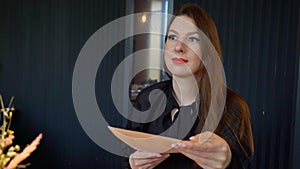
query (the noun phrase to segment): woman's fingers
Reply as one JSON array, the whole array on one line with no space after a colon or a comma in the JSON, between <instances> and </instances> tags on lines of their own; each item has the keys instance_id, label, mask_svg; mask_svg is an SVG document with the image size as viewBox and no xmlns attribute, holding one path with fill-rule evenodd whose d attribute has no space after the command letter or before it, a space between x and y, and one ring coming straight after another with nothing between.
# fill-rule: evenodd
<instances>
[{"instance_id":1,"label":"woman's fingers","mask_svg":"<svg viewBox=\"0 0 300 169\"><path fill-rule=\"evenodd\" d=\"M222 154L210 153L203 154L195 153L195 151L185 150L180 150L180 152L194 161L199 165L204 168L205 165L207 169L208 167L217 168L224 168L224 165L225 167L227 161L226 157Z\"/></svg>"},{"instance_id":2,"label":"woman's fingers","mask_svg":"<svg viewBox=\"0 0 300 169\"><path fill-rule=\"evenodd\" d=\"M151 169L155 167L167 158L169 157L169 154L168 154L150 153L137 151L131 155L129 159L130 161L130 166L134 169Z\"/></svg>"},{"instance_id":3,"label":"woman's fingers","mask_svg":"<svg viewBox=\"0 0 300 169\"><path fill-rule=\"evenodd\" d=\"M171 146L175 147L180 152L186 156L193 160L199 165L204 168L223 168L227 167L231 160L231 151L229 146L225 140L214 133L206 132L194 136L190 138L190 141L184 141Z\"/></svg>"},{"instance_id":4,"label":"woman's fingers","mask_svg":"<svg viewBox=\"0 0 300 169\"><path fill-rule=\"evenodd\" d=\"M134 162L136 167L145 168L153 168L155 167L167 158L169 157L166 155L164 156L155 158L147 159L135 159Z\"/></svg>"},{"instance_id":5,"label":"woman's fingers","mask_svg":"<svg viewBox=\"0 0 300 169\"><path fill-rule=\"evenodd\" d=\"M137 151L131 155L133 156L131 157L136 158L155 158L163 156L162 155L158 153L151 153L145 152Z\"/></svg>"},{"instance_id":6,"label":"woman's fingers","mask_svg":"<svg viewBox=\"0 0 300 169\"><path fill-rule=\"evenodd\" d=\"M220 161L222 161L227 158L223 157L227 155L226 154L222 152L201 152L200 154L200 152L196 150L186 149L180 149L179 151L182 153L184 153L199 157L207 159L215 160Z\"/></svg>"},{"instance_id":7,"label":"woman's fingers","mask_svg":"<svg viewBox=\"0 0 300 169\"><path fill-rule=\"evenodd\" d=\"M209 169L222 168L223 165L220 163L216 162L216 161L211 159L205 158L192 154L191 154L187 152L182 151L181 153L194 161L200 166L205 169Z\"/></svg>"},{"instance_id":8,"label":"woman's fingers","mask_svg":"<svg viewBox=\"0 0 300 169\"><path fill-rule=\"evenodd\" d=\"M158 157L156 158L151 158L145 159L147 158L139 159L141 158L137 159L134 159L134 162L135 166L139 167L145 165L151 164L156 162L161 158Z\"/></svg>"}]
</instances>

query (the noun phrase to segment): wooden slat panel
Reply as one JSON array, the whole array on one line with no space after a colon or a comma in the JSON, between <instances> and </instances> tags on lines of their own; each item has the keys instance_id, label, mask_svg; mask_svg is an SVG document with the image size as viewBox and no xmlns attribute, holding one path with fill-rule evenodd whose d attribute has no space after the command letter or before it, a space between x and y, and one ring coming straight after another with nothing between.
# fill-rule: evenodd
<instances>
[{"instance_id":1,"label":"wooden slat panel","mask_svg":"<svg viewBox=\"0 0 300 169\"><path fill-rule=\"evenodd\" d=\"M233 0L226 1L212 0L201 0L197 1L179 0L174 2L174 6L177 7L187 2L191 2L196 3L203 7L214 19L218 28L223 51L224 66L226 73L228 86L232 88L238 93L245 98L249 105L251 111L253 132L255 141L255 155L252 163L248 165L248 168L258 169L273 168L291 168L292 159L293 131L294 120L296 100L297 82L298 78L297 75L299 60L296 54L297 35L299 18L299 1L295 0L290 0L286 1L280 0L247 1Z\"/></svg>"}]
</instances>

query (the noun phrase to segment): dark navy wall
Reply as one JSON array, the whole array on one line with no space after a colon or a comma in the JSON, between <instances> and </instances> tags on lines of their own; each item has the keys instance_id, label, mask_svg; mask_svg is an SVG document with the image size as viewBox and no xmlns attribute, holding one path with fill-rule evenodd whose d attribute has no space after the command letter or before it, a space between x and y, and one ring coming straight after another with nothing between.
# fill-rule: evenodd
<instances>
[{"instance_id":1,"label":"dark navy wall","mask_svg":"<svg viewBox=\"0 0 300 169\"><path fill-rule=\"evenodd\" d=\"M119 158L99 147L85 134L77 119L72 100L72 76L75 62L81 49L90 36L102 26L119 17L125 15L125 2L114 0L107 1L91 0L78 1L74 0L0 0L0 92L8 102L10 96L15 95L16 112L13 121L13 127L16 136L15 143L19 143L23 148L28 143L40 132L44 132L44 138L38 150L26 161L32 163L31 169L85 169L108 168L119 168ZM123 49L117 46L108 53L104 64L98 69L105 69L108 78L104 77L103 81L107 81L114 65L117 65L123 56ZM118 117L110 113L105 116L114 123L119 122ZM103 111L108 112L111 105L107 103ZM99 92L110 91L99 87Z\"/></svg>"},{"instance_id":2,"label":"dark navy wall","mask_svg":"<svg viewBox=\"0 0 300 169\"><path fill-rule=\"evenodd\" d=\"M16 132L15 142L23 147L40 132L44 132L44 139L38 150L27 160L32 163L31 168L70 168L74 169L119 168L119 158L98 147L83 131L77 119L72 102L72 76L74 65L81 48L89 37L103 25L125 14L126 2L117 0L104 1L94 0L77 1L70 0L0 0L0 92L7 101L12 94L16 97L15 103L17 110L14 117L13 126ZM223 51L224 64L228 86L244 97L250 107L255 144L255 155L252 163L248 164L248 168L257 169L278 168L282 169L291 168L293 162L294 138L299 139L295 134L295 120L299 128L299 119L295 119L296 113L299 54L297 56L297 33L299 26L300 1L296 0L190 0L177 0L173 3L175 8L186 2L194 2L203 7L214 19L218 28ZM110 51L101 67L98 76L96 83L105 87L97 89L97 93L109 94L110 89L104 88L111 83L108 83L115 68L124 56L123 41ZM98 96L103 108L104 116L114 124L121 124L120 115L112 113L114 109L111 100ZM295 166L300 166L299 161L294 161Z\"/></svg>"},{"instance_id":3,"label":"dark navy wall","mask_svg":"<svg viewBox=\"0 0 300 169\"><path fill-rule=\"evenodd\" d=\"M279 169L291 168L292 161L295 118L296 110L296 101L298 76L299 52L297 56L297 46L299 49L299 42L297 45L297 33L299 30L299 23L300 1L296 0L242 0L228 0L224 1L214 0L176 0L173 5L177 7L184 3L189 2L196 3L203 7L213 18L218 28L223 52L224 67L226 72L227 84L247 101L251 110L252 124L255 143L255 156L249 168L258 169L281 168ZM298 167L300 162L296 162Z\"/></svg>"}]
</instances>

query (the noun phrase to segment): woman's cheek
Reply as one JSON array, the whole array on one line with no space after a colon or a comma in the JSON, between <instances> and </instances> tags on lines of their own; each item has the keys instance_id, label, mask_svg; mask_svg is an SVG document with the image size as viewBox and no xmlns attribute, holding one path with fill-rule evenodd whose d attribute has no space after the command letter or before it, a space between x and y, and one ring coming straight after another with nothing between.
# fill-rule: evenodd
<instances>
[{"instance_id":1,"label":"woman's cheek","mask_svg":"<svg viewBox=\"0 0 300 169\"><path fill-rule=\"evenodd\" d=\"M170 62L172 61L171 58L172 58L170 53L166 52L164 54L164 61L168 69L170 70L171 66L172 63Z\"/></svg>"}]
</instances>

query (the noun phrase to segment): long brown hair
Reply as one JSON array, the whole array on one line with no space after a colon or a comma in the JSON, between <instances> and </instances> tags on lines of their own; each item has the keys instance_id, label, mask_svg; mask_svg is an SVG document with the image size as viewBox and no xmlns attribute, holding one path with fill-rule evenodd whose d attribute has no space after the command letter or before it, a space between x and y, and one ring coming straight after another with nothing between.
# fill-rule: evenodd
<instances>
[{"instance_id":1,"label":"long brown hair","mask_svg":"<svg viewBox=\"0 0 300 169\"><path fill-rule=\"evenodd\" d=\"M249 109L245 101L239 96L226 87L225 84L221 84L225 89L227 92L227 96L225 93L226 101L224 111L219 124L214 132L219 135L225 139L233 139L224 134L224 130L228 129L237 141L231 144L230 143L231 149L235 149L242 150L246 158L251 159L254 151ZM217 29L213 20L202 8L197 5L193 4L185 4L175 11L174 16L187 16L194 20L197 27L204 33L211 43L220 59L222 60L222 54L221 47L218 35ZM207 115L209 111L211 99L212 98L211 93L211 88L209 76L205 67L202 63L198 70L194 75L197 81L199 89L199 98L201 102L199 106L199 116L200 120L198 130L199 134L200 133L205 122ZM222 76L220 71L216 69L216 73ZM240 123L236 124L238 120Z\"/></svg>"}]
</instances>

